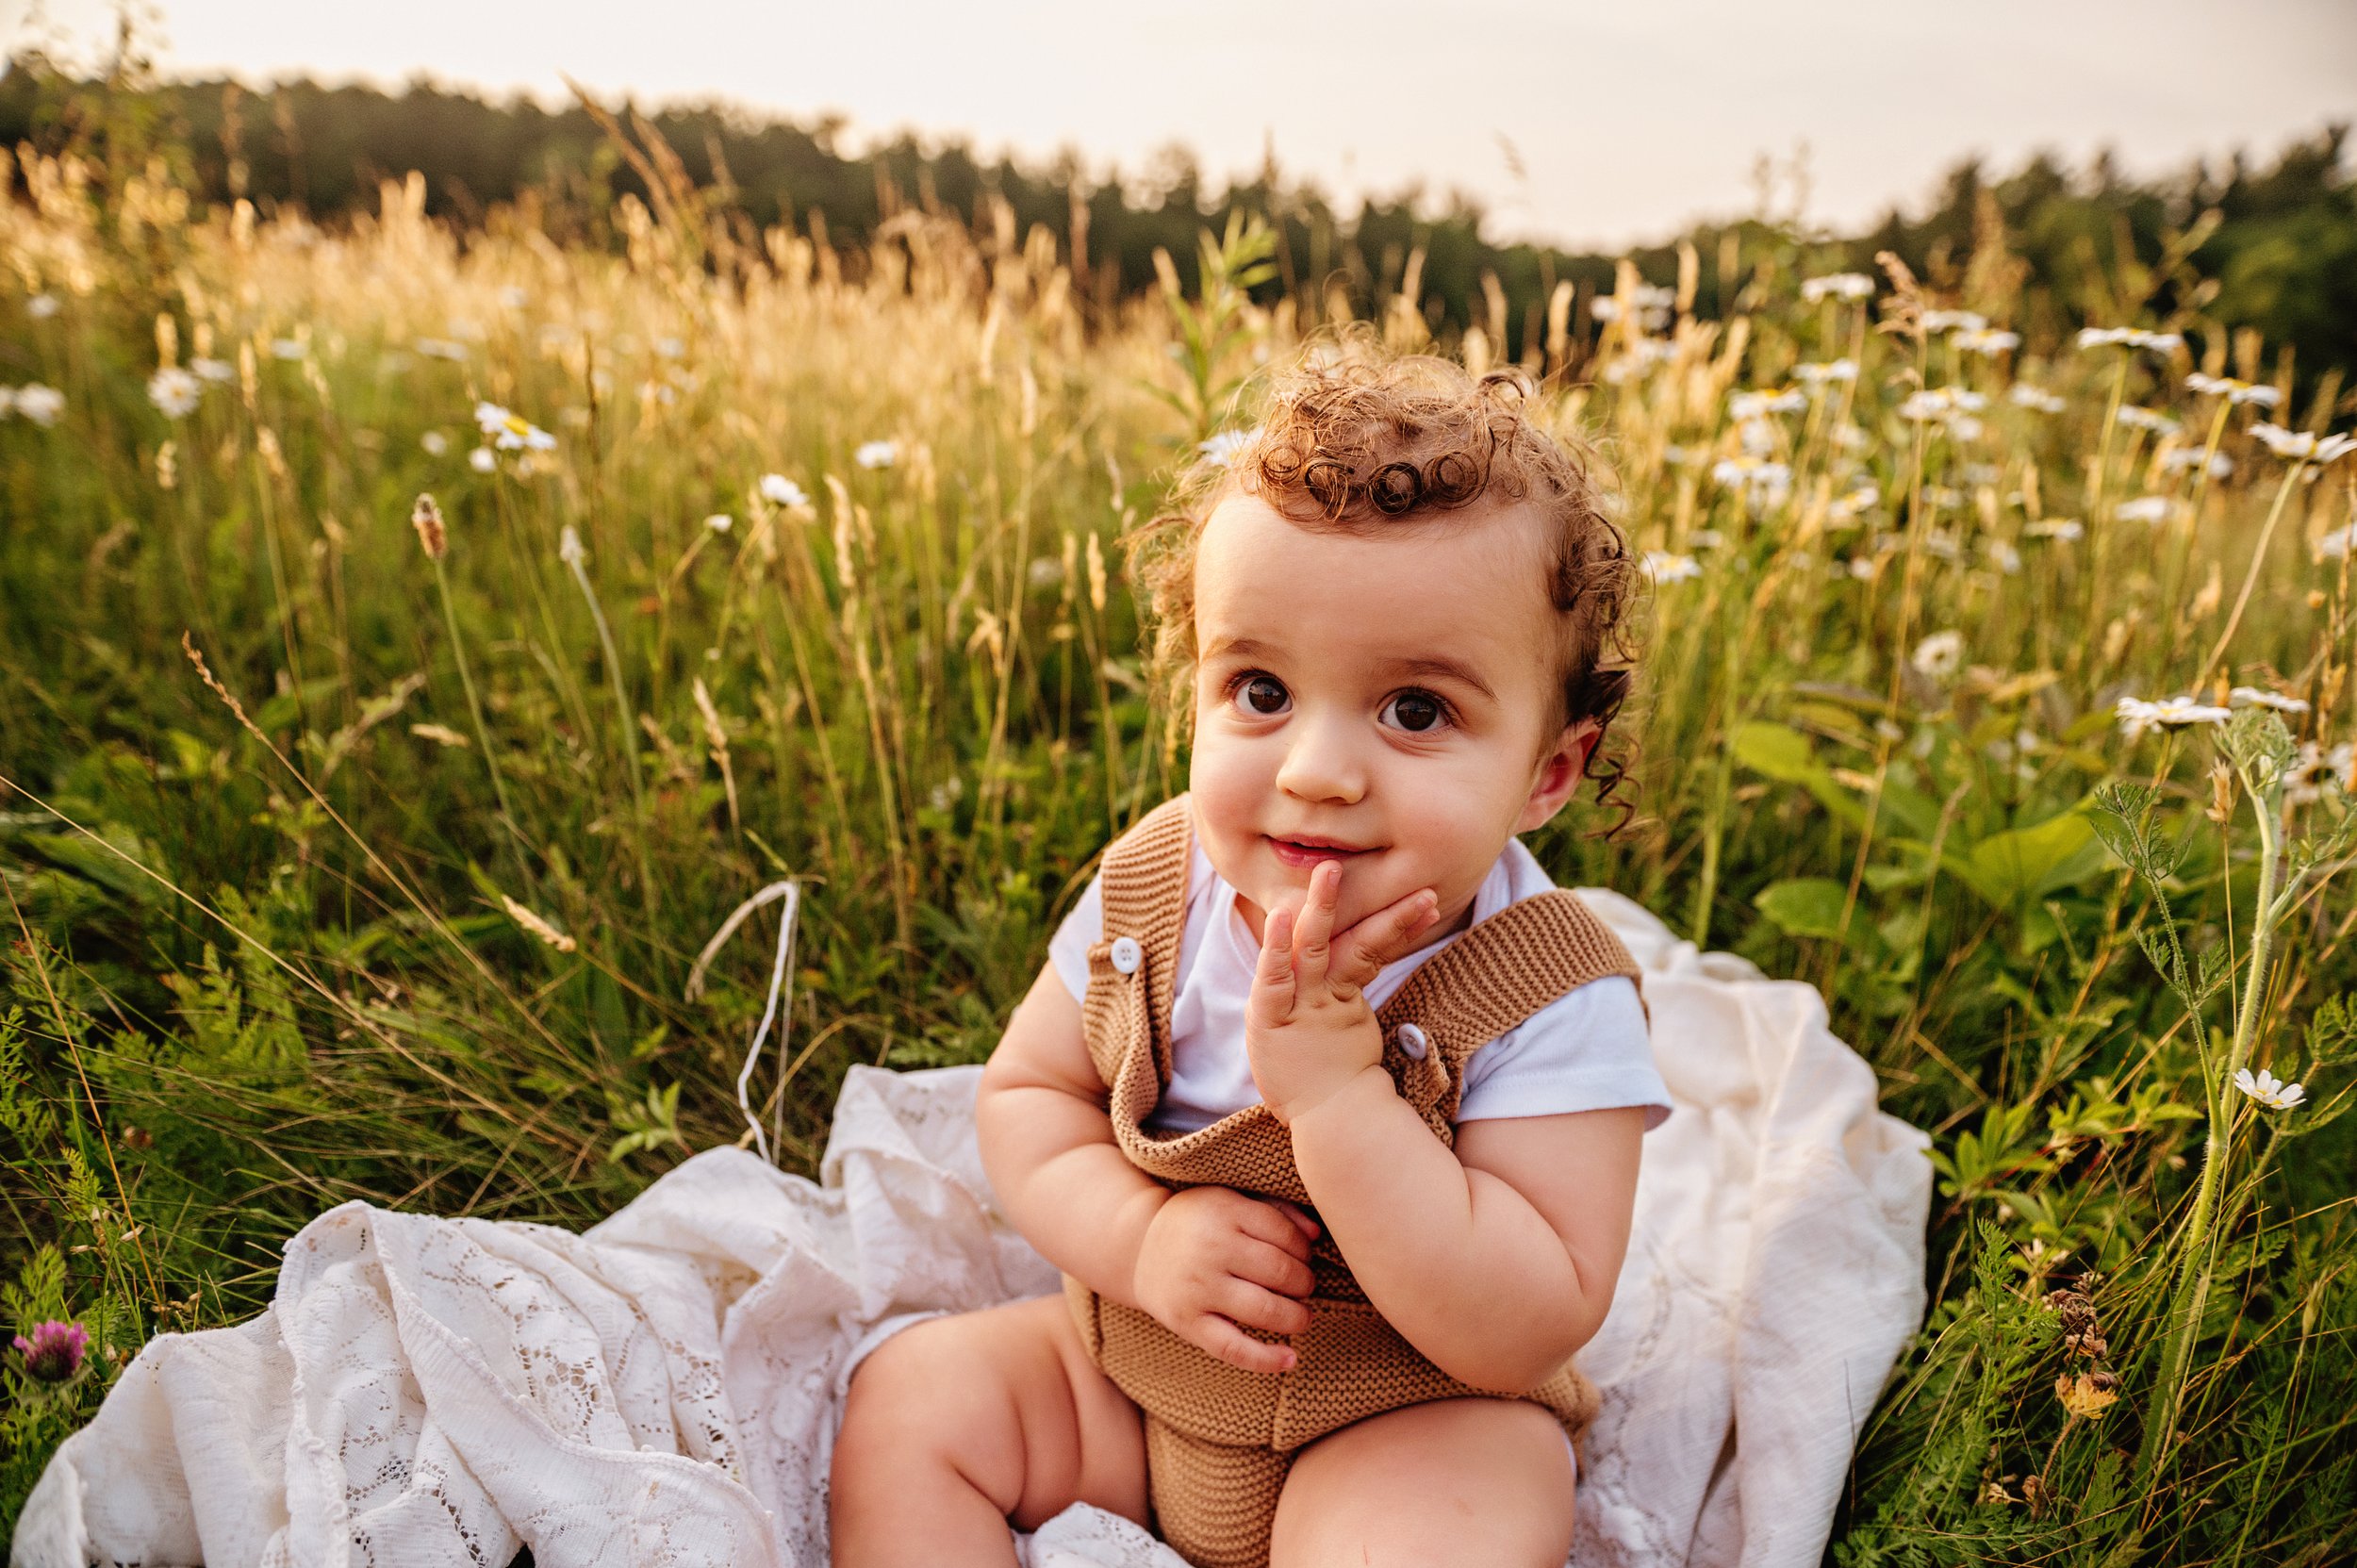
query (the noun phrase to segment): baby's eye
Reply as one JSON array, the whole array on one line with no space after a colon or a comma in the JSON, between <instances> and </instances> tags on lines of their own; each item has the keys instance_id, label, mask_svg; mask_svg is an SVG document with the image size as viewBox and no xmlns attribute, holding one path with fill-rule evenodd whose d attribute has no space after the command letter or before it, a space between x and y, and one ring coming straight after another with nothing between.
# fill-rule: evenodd
<instances>
[{"instance_id":1,"label":"baby's eye","mask_svg":"<svg viewBox=\"0 0 2357 1568\"><path fill-rule=\"evenodd\" d=\"M1415 734L1430 733L1445 723L1448 716L1446 703L1435 694L1424 690L1410 689L1396 694L1388 700L1379 718L1404 731Z\"/></svg>"},{"instance_id":2,"label":"baby's eye","mask_svg":"<svg viewBox=\"0 0 2357 1568\"><path fill-rule=\"evenodd\" d=\"M1244 713L1257 717L1271 717L1283 713L1290 704L1290 694L1282 683L1276 678L1265 674L1253 674L1239 682L1233 689L1230 700L1238 702Z\"/></svg>"}]
</instances>

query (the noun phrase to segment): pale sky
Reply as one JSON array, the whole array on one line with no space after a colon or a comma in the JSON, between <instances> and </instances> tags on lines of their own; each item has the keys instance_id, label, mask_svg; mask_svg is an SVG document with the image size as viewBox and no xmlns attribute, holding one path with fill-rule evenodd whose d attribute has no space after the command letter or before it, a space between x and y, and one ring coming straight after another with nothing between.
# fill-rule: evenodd
<instances>
[{"instance_id":1,"label":"pale sky","mask_svg":"<svg viewBox=\"0 0 2357 1568\"><path fill-rule=\"evenodd\" d=\"M849 117L848 152L908 128L929 144L961 134L980 155L1042 162L1060 146L1078 148L1092 173L1141 174L1154 150L1175 140L1194 147L1212 189L1257 167L1267 137L1286 171L1313 176L1348 214L1361 190L1391 193L1420 178L1437 201L1453 185L1485 201L1488 236L1607 248L1667 238L1689 219L1751 211L1755 158L1809 148L1811 221L1852 229L1896 203L1916 211L1953 161L1977 150L2003 173L2041 146L2078 167L2107 143L2131 172L2152 173L2245 147L2257 162L2330 120L2357 120L2357 4L2342 0L1653 0L1640 4L1525 0L1193 0L1181 6L1076 0L141 0L159 14L167 74L401 82L421 72L444 84L562 100L564 72L604 96L655 102L713 96L804 122L828 109ZM0 49L59 34L87 58L112 31L110 0L0 0Z\"/></svg>"}]
</instances>

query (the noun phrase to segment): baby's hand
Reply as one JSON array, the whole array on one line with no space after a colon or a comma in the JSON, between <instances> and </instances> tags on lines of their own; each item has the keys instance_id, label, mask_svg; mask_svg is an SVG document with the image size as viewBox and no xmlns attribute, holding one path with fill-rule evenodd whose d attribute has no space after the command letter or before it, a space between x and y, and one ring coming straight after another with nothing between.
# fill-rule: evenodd
<instances>
[{"instance_id":1,"label":"baby's hand","mask_svg":"<svg viewBox=\"0 0 2357 1568\"><path fill-rule=\"evenodd\" d=\"M1437 894L1422 888L1364 917L1337 937L1332 928L1343 871L1338 862L1316 867L1299 916L1285 908L1268 911L1246 1013L1246 1044L1253 1074L1264 1104L1287 1125L1364 1070L1380 1068L1381 1035L1362 990L1385 964L1406 951L1437 913Z\"/></svg>"},{"instance_id":2,"label":"baby's hand","mask_svg":"<svg viewBox=\"0 0 2357 1568\"><path fill-rule=\"evenodd\" d=\"M1284 1335L1306 1330L1311 1314L1302 1301L1313 1288L1309 1247L1318 1225L1294 1205L1257 1199L1224 1185L1183 1188L1163 1203L1149 1225L1136 1264L1134 1293L1139 1305L1178 1336L1222 1360L1249 1371L1275 1374L1290 1369L1295 1357L1289 1347L1255 1340L1240 1330L1239 1324Z\"/></svg>"}]
</instances>

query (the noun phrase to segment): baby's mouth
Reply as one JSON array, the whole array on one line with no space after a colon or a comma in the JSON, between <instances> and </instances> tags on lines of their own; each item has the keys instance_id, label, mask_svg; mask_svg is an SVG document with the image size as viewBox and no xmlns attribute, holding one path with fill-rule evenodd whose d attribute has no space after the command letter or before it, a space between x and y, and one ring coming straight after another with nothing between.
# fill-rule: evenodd
<instances>
[{"instance_id":1,"label":"baby's mouth","mask_svg":"<svg viewBox=\"0 0 2357 1568\"><path fill-rule=\"evenodd\" d=\"M1264 834L1272 850L1284 865L1298 868L1309 868L1326 861L1344 861L1373 852L1371 848L1349 845L1337 841L1311 837L1288 839Z\"/></svg>"}]
</instances>

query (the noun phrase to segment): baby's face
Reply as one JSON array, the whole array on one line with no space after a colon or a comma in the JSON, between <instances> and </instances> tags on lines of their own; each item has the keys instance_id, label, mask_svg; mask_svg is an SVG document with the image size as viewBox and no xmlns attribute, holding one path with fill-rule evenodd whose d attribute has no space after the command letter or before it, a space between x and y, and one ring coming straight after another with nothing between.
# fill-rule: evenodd
<instances>
[{"instance_id":1,"label":"baby's face","mask_svg":"<svg viewBox=\"0 0 2357 1568\"><path fill-rule=\"evenodd\" d=\"M1310 530L1291 521L1256 496L1234 494L1215 507L1200 538L1195 569L1195 731L1190 788L1199 834L1212 866L1240 891L1242 910L1256 936L1268 908L1299 901L1317 863L1334 858L1343 864L1338 928L1427 886L1441 900L1427 941L1462 925L1480 883L1511 835L1547 821L1577 784L1593 722L1555 730L1555 614L1545 591L1544 543L1533 516L1508 505L1390 525L1366 535Z\"/></svg>"}]
</instances>

